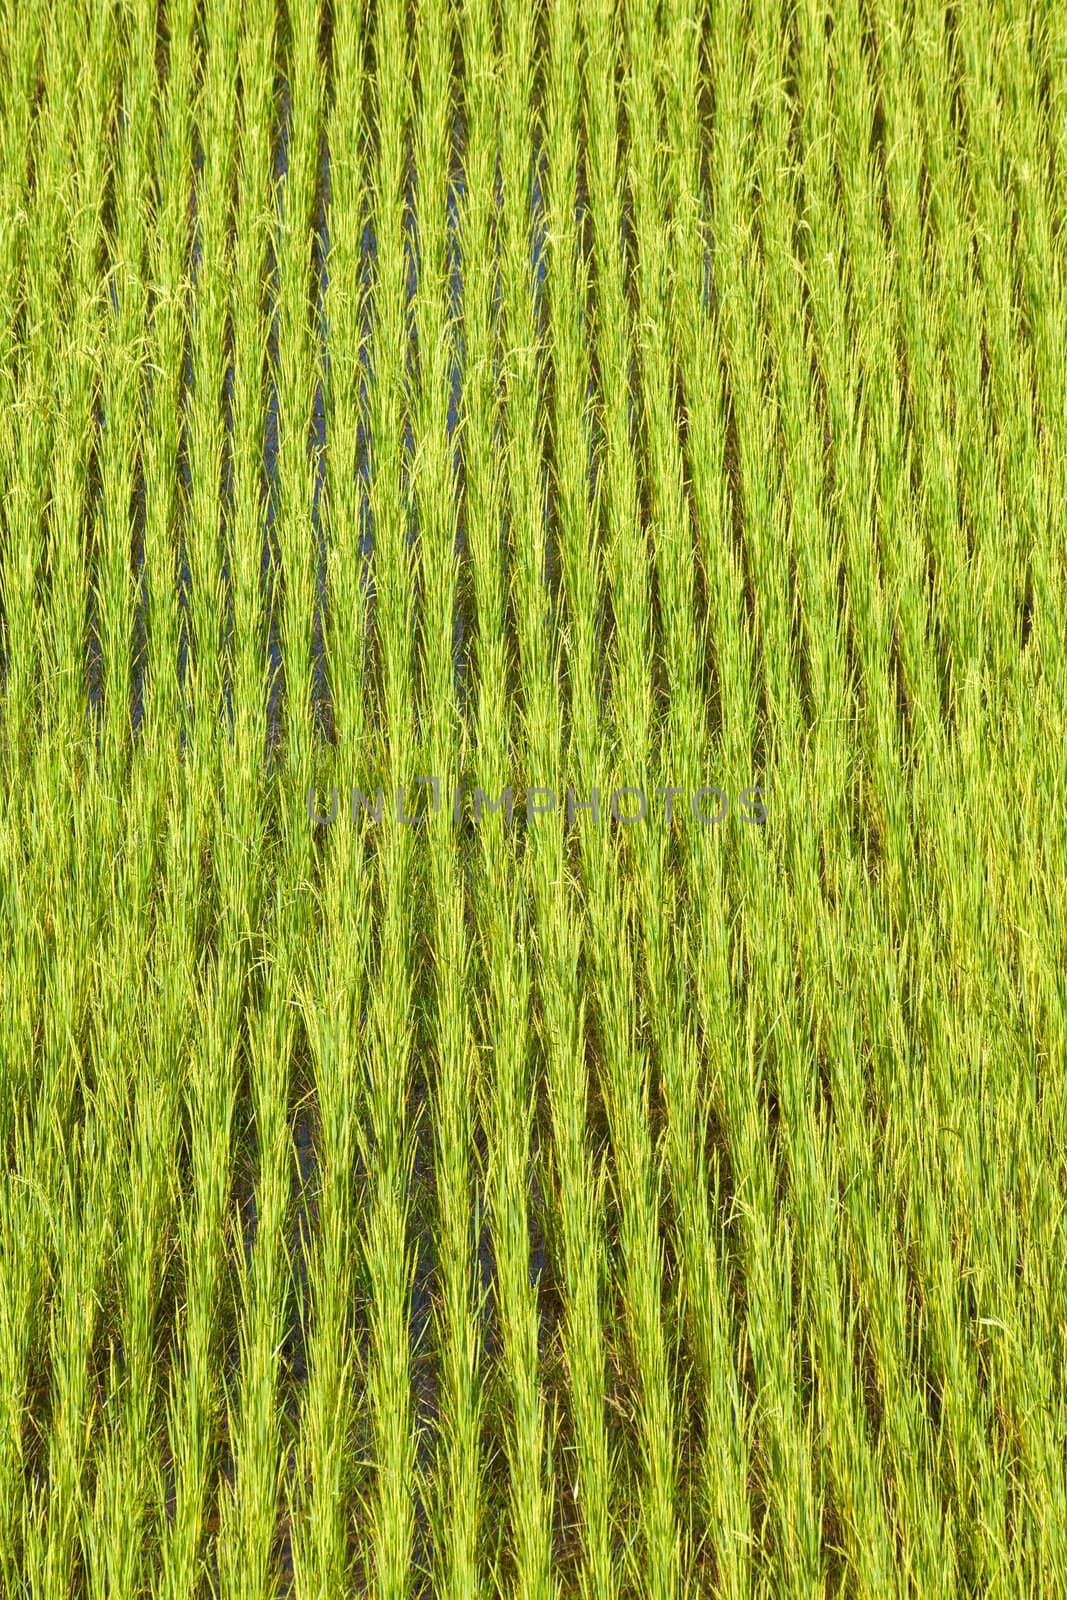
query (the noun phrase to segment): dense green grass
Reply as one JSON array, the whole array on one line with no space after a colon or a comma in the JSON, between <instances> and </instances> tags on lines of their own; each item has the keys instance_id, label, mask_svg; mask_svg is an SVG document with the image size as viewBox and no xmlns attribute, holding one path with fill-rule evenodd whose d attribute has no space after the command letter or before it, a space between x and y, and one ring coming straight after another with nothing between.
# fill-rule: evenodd
<instances>
[{"instance_id":1,"label":"dense green grass","mask_svg":"<svg viewBox=\"0 0 1067 1600\"><path fill-rule=\"evenodd\" d=\"M4 1596L635 1597L1067 1595L1067 825L1062 757L1067 746L1067 11L1048 0L662 0L337 0L0 0L0 1137L0 1591ZM690 798L715 787L730 807L705 827Z\"/></svg>"}]
</instances>

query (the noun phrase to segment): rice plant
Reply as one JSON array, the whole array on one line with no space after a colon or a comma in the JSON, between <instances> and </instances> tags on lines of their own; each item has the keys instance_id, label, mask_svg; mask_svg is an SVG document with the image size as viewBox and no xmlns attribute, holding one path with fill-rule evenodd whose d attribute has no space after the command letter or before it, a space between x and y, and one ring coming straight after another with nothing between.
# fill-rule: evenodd
<instances>
[{"instance_id":1,"label":"rice plant","mask_svg":"<svg viewBox=\"0 0 1067 1600\"><path fill-rule=\"evenodd\" d=\"M413 0L0 0L0 1593L16 1596L585 1600L1067 1594L1067 990L1064 622L1067 611L1067 30L1047 0Z\"/></svg>"}]
</instances>

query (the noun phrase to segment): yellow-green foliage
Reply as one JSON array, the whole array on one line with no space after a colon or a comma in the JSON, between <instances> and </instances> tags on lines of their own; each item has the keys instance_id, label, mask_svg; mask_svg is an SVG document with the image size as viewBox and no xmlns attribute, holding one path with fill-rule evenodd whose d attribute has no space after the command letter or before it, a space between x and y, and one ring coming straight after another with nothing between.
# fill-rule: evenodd
<instances>
[{"instance_id":1,"label":"yellow-green foliage","mask_svg":"<svg viewBox=\"0 0 1067 1600\"><path fill-rule=\"evenodd\" d=\"M1067 739L1067 9L1043 0L145 0L0 1L0 1595L101 1597L635 1597L1067 1595L1067 838L1063 762ZM727 815L704 826L691 801L717 788ZM739 797L761 790L762 827Z\"/></svg>"}]
</instances>

